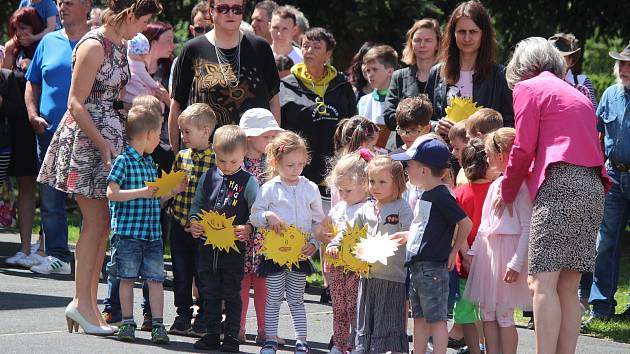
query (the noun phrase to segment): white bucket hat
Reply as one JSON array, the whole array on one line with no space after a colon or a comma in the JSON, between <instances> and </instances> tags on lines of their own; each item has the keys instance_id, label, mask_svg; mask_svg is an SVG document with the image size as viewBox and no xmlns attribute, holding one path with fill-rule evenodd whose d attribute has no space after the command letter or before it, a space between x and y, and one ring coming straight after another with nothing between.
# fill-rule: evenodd
<instances>
[{"instance_id":1,"label":"white bucket hat","mask_svg":"<svg viewBox=\"0 0 630 354\"><path fill-rule=\"evenodd\" d=\"M245 132L247 136L259 136L270 131L283 131L284 129L280 128L272 113L268 110L263 108L253 108L244 112L240 119L239 125Z\"/></svg>"}]
</instances>

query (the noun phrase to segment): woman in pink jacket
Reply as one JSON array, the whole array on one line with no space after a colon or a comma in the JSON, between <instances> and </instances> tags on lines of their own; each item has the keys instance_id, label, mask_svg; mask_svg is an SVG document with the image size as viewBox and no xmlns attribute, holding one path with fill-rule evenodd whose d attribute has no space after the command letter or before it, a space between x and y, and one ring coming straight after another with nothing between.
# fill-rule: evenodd
<instances>
[{"instance_id":1,"label":"woman in pink jacket","mask_svg":"<svg viewBox=\"0 0 630 354\"><path fill-rule=\"evenodd\" d=\"M522 183L526 182L533 205L529 242L528 263L529 282L533 295L534 314L536 330L537 354L574 353L581 322L577 290L581 272L593 271L597 231L603 216L604 190L609 185L596 129L596 115L589 99L563 80L566 69L562 56L546 39L534 37L520 41L506 70L507 84L513 89L513 106L515 115L516 137L500 189L501 196L496 203L500 208L507 206L507 212L512 212L512 204Z\"/></svg>"}]
</instances>

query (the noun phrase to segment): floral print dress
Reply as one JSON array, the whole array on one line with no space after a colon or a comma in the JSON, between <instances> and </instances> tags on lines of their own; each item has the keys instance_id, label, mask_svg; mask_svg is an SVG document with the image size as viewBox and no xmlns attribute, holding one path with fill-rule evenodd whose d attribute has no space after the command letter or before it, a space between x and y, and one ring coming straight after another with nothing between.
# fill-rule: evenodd
<instances>
[{"instance_id":1,"label":"floral print dress","mask_svg":"<svg viewBox=\"0 0 630 354\"><path fill-rule=\"evenodd\" d=\"M91 140L80 128L70 112L66 112L59 125L53 137L42 164L38 178L38 182L46 184L64 192L98 199L106 197L107 177L111 169L103 163L99 151ZM104 49L104 60L97 72L92 89L84 104L93 121L105 140L112 144L117 154L122 152L125 140L124 131L125 117L114 108L114 102L119 99L119 95L122 89L126 85L130 75L127 58L126 45L118 46L105 37L102 27L89 32L79 41L74 49L72 63L74 68L76 57L76 51L85 40L92 39L98 41Z\"/></svg>"},{"instance_id":2,"label":"floral print dress","mask_svg":"<svg viewBox=\"0 0 630 354\"><path fill-rule=\"evenodd\" d=\"M262 256L259 252L261 248L264 237L261 233L255 230L250 236L246 243L246 248L244 270L245 274L257 274L260 264L262 260ZM247 157L245 158L244 163L245 170L253 174L258 180L259 184L262 184L266 166L266 158L264 154L260 159L251 159Z\"/></svg>"}]
</instances>

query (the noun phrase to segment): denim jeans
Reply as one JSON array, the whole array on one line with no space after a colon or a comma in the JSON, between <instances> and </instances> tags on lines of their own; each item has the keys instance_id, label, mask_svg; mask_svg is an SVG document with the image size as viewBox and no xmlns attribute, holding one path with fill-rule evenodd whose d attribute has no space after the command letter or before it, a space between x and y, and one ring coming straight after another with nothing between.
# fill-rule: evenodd
<instances>
[{"instance_id":1,"label":"denim jeans","mask_svg":"<svg viewBox=\"0 0 630 354\"><path fill-rule=\"evenodd\" d=\"M67 194L45 184L39 184L40 190L40 198L41 202L40 207L43 231L45 236L44 241L46 254L57 258L65 262L69 262L73 259L68 246L68 225L66 211L66 204ZM38 160L40 164L42 162L51 140L54 132L46 131L44 133L37 135L38 155Z\"/></svg>"},{"instance_id":2,"label":"denim jeans","mask_svg":"<svg viewBox=\"0 0 630 354\"><path fill-rule=\"evenodd\" d=\"M630 215L630 173L615 173L616 180L606 197L604 209L604 215L597 241L597 253L589 302L593 307L594 315L607 317L613 315L616 307L615 294L617 290L619 278L620 240L623 234Z\"/></svg>"}]
</instances>

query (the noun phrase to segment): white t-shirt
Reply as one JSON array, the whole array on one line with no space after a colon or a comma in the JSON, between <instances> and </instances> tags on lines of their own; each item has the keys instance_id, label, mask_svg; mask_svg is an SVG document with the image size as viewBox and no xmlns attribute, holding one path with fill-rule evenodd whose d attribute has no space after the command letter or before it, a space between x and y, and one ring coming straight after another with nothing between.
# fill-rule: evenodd
<instances>
[{"instance_id":1,"label":"white t-shirt","mask_svg":"<svg viewBox=\"0 0 630 354\"><path fill-rule=\"evenodd\" d=\"M465 97L472 98L473 96L473 71L460 71L460 76L459 80L456 84L457 88L459 89L459 93L461 97Z\"/></svg>"},{"instance_id":2,"label":"white t-shirt","mask_svg":"<svg viewBox=\"0 0 630 354\"><path fill-rule=\"evenodd\" d=\"M367 94L362 96L359 100L358 105L358 114L367 118L376 124L381 125L385 125L384 116L383 118L384 104L386 102L381 102L373 98L373 94Z\"/></svg>"},{"instance_id":3,"label":"white t-shirt","mask_svg":"<svg viewBox=\"0 0 630 354\"><path fill-rule=\"evenodd\" d=\"M298 64L303 62L303 56L300 49L298 47L292 46L292 48L291 52L289 52L287 56L292 60L294 64ZM274 57L276 57L280 54L274 52Z\"/></svg>"}]
</instances>

